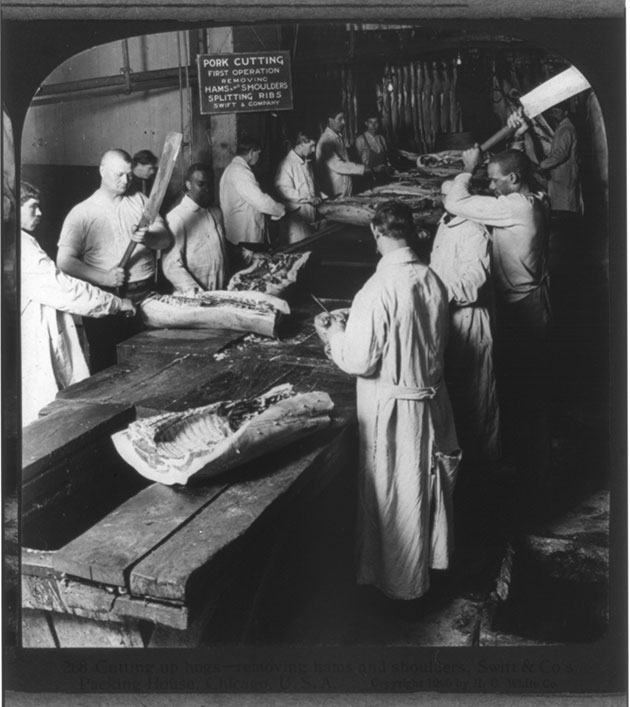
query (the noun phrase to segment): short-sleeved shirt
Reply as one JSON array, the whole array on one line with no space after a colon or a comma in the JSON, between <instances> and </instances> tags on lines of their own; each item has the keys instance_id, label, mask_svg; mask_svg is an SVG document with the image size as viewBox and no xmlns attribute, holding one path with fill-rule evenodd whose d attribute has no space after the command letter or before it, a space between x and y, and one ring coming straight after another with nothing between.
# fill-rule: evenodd
<instances>
[{"instance_id":1,"label":"short-sleeved shirt","mask_svg":"<svg viewBox=\"0 0 630 707\"><path fill-rule=\"evenodd\" d=\"M58 246L71 248L84 264L102 271L107 271L118 265L130 241L130 236L134 227L139 223L147 198L139 193L119 198L112 202L98 190L90 197L76 205L68 214L63 224ZM155 270L155 252L141 244L137 244L128 264L129 282L137 282L153 277Z\"/></svg>"}]
</instances>

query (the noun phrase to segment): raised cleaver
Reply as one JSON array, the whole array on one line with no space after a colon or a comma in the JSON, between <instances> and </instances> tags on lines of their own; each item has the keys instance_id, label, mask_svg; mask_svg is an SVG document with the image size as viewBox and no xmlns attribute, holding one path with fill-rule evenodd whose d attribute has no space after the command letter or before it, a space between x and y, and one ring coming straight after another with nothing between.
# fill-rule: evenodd
<instances>
[{"instance_id":1,"label":"raised cleaver","mask_svg":"<svg viewBox=\"0 0 630 707\"><path fill-rule=\"evenodd\" d=\"M157 216L173 172L183 139L183 134L176 132L169 132L166 137L162 152L159 161L156 176L148 199L136 229L150 226ZM117 267L125 268L137 244L131 239ZM120 290L124 289L124 286Z\"/></svg>"},{"instance_id":2,"label":"raised cleaver","mask_svg":"<svg viewBox=\"0 0 630 707\"><path fill-rule=\"evenodd\" d=\"M579 70L574 67L570 68L551 78L528 93L519 98L526 117L532 118L552 107L590 87L589 83ZM515 132L515 128L505 126L480 145L481 151L486 151Z\"/></svg>"}]
</instances>

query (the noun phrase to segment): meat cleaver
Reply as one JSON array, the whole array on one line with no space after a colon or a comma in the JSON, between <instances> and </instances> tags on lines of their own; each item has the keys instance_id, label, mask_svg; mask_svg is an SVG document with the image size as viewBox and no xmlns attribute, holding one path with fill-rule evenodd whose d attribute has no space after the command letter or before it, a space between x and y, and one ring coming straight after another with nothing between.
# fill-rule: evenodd
<instances>
[{"instance_id":1,"label":"meat cleaver","mask_svg":"<svg viewBox=\"0 0 630 707\"><path fill-rule=\"evenodd\" d=\"M518 98L523 108L525 116L529 118L533 118L548 109L590 87L589 83L579 70L574 67L570 68L551 78L528 93ZM480 145L481 151L486 151L515 132L515 128L505 126Z\"/></svg>"},{"instance_id":2,"label":"meat cleaver","mask_svg":"<svg viewBox=\"0 0 630 707\"><path fill-rule=\"evenodd\" d=\"M148 199L136 228L149 227L157 216L173 172L183 139L183 134L176 132L169 132L166 137L164 145L159 161L156 176ZM137 244L135 241L131 240L128 245L117 267L125 268Z\"/></svg>"}]
</instances>

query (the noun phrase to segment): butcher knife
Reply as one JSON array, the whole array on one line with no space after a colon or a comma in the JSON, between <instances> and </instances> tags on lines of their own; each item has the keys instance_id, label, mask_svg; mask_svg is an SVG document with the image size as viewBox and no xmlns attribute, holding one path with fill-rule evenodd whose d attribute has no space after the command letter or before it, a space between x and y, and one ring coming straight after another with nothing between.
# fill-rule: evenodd
<instances>
[{"instance_id":1,"label":"butcher knife","mask_svg":"<svg viewBox=\"0 0 630 707\"><path fill-rule=\"evenodd\" d=\"M315 296L315 295L311 293L311 297L315 302L323 311L324 312L330 316L333 317L332 313L327 309L320 299Z\"/></svg>"},{"instance_id":2,"label":"butcher knife","mask_svg":"<svg viewBox=\"0 0 630 707\"><path fill-rule=\"evenodd\" d=\"M176 132L169 132L166 137L164 145L159 161L156 176L149 196L136 229L150 226L157 216L170 181L183 139L183 134ZM117 267L126 268L129 260L137 244L131 239Z\"/></svg>"},{"instance_id":3,"label":"butcher knife","mask_svg":"<svg viewBox=\"0 0 630 707\"><path fill-rule=\"evenodd\" d=\"M518 99L523 109L524 115L530 119L554 106L589 88L590 84L578 69L571 67L548 80ZM510 126L505 126L479 146L482 151L486 151L507 138L516 131Z\"/></svg>"}]
</instances>

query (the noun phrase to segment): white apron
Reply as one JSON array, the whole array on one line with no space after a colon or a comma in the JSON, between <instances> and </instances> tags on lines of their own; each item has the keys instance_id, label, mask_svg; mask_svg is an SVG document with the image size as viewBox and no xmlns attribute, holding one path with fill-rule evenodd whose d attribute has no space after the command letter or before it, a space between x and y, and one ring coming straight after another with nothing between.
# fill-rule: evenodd
<instances>
[{"instance_id":1,"label":"white apron","mask_svg":"<svg viewBox=\"0 0 630 707\"><path fill-rule=\"evenodd\" d=\"M450 403L443 379L444 351L448 329L448 305L445 289L435 274L420 262L411 249L401 248L382 257L375 274L355 297L345 331L330 338L330 347L332 359L345 371L357 376L357 409L360 445L360 479L357 535L358 583L374 585L390 597L401 599L417 599L429 589L429 568L447 569L452 548L452 494L461 455L458 446Z\"/></svg>"}]
</instances>

